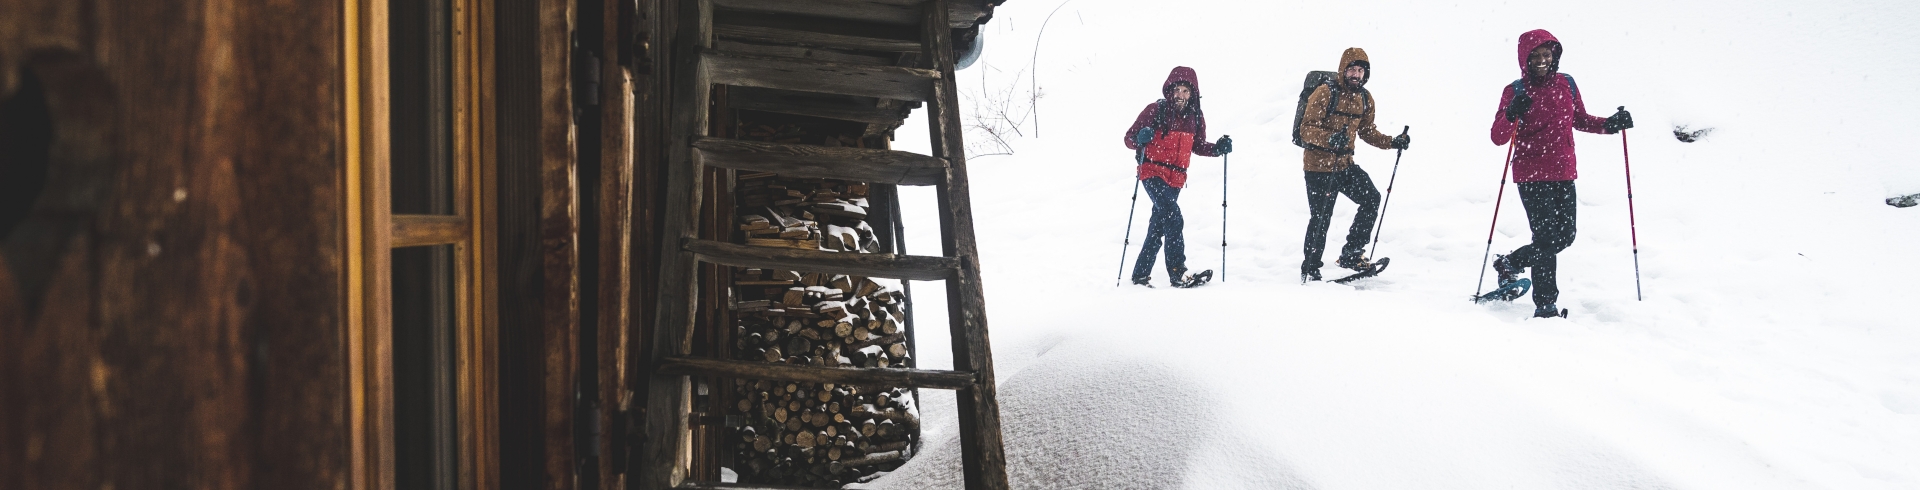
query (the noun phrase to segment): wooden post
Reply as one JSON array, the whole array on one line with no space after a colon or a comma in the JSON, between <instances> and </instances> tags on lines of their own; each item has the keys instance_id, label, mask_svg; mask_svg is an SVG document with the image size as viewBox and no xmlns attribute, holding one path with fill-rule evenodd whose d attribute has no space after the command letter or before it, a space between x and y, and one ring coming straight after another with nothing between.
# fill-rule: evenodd
<instances>
[{"instance_id":1,"label":"wooden post","mask_svg":"<svg viewBox=\"0 0 1920 490\"><path fill-rule=\"evenodd\" d=\"M695 276L697 265L694 255L681 247L682 238L696 238L697 205L700 201L704 167L695 157L692 142L706 133L711 86L700 53L711 44L712 20L710 0L680 0L679 24L674 41L674 88L670 129L667 187L662 233L659 237L660 263L659 299L653 325L654 337L648 367L658 366L663 359L687 355L691 352L692 324L697 303ZM645 441L635 477L646 488L674 488L686 480L689 459L684 449L690 445L688 428L691 399L689 377L650 371Z\"/></svg>"},{"instance_id":2,"label":"wooden post","mask_svg":"<svg viewBox=\"0 0 1920 490\"><path fill-rule=\"evenodd\" d=\"M615 426L614 416L626 398L627 328L629 324L630 266L633 213L634 132L634 106L633 79L626 65L613 59L622 52L620 2L604 1L602 51L608 60L602 63L601 98L602 104L601 137L600 248L599 263L603 270L598 287L599 404L603 409L597 414L607 435L600 440L600 481L604 488L624 488L625 484L614 473L613 446L620 443L622 435L610 432Z\"/></svg>"},{"instance_id":3,"label":"wooden post","mask_svg":"<svg viewBox=\"0 0 1920 490\"><path fill-rule=\"evenodd\" d=\"M930 0L925 3L924 23L925 58L942 76L934 85L935 96L928 104L932 152L935 157L948 160L948 181L937 188L944 254L961 262L957 272L946 284L955 370L976 373L975 387L957 394L966 489L972 490L1009 489L984 306L984 294L972 219L962 133L963 129L956 90L948 0Z\"/></svg>"}]
</instances>

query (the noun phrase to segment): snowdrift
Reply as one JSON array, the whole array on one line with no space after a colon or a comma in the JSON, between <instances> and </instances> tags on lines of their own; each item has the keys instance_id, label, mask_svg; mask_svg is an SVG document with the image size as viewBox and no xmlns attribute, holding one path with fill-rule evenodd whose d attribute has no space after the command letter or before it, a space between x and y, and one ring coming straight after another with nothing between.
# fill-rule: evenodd
<instances>
[{"instance_id":1,"label":"snowdrift","mask_svg":"<svg viewBox=\"0 0 1920 490\"><path fill-rule=\"evenodd\" d=\"M1911 306L1920 291L1920 210L1887 207L1885 198L1920 192L1920 163L1908 142L1920 129L1919 4L1893 1L1808 4L1628 1L1604 5L1501 2L1099 2L1015 1L997 11L981 61L959 75L969 100L1024 99L1037 86L1040 112L1009 139L1011 154L970 160L1011 477L1016 488L1550 489L1555 488L1920 489L1920 317ZM1470 304L1494 207L1503 151L1486 134L1502 86L1518 76L1512 38L1533 27L1550 29L1566 43L1562 71L1577 76L1589 111L1603 116L1624 104L1640 126L1629 132L1644 301L1636 301L1620 136L1579 134L1579 235L1560 259L1562 299L1572 319L1528 320L1529 300L1489 307ZM1120 134L1173 65L1194 66L1203 80L1210 133L1233 135L1226 280L1195 290L1151 289L1115 286L1133 166ZM1346 286L1296 283L1306 212L1298 151L1288 129L1301 75L1332 67L1349 45L1369 50L1382 132L1410 125L1413 144L1399 167L1377 254L1395 259L1383 276ZM951 395L928 392L924 453L891 475L858 487L882 489L962 488ZM1222 160L1197 157L1183 196L1190 268L1221 267ZM937 284L916 283L921 367L949 366ZM1496 254L1523 244L1529 233L1511 185L1492 242ZM1358 158L1384 192L1394 167L1392 152L1362 148ZM908 223L933 223L931 191L908 195ZM933 227L908 229L916 253L939 253ZM926 143L915 120L901 130L897 148L920 151ZM1678 125L1714 130L1691 144L1672 137ZM1334 229L1351 221L1353 204L1341 200ZM1144 230L1145 209L1136 214L1135 246Z\"/></svg>"}]
</instances>

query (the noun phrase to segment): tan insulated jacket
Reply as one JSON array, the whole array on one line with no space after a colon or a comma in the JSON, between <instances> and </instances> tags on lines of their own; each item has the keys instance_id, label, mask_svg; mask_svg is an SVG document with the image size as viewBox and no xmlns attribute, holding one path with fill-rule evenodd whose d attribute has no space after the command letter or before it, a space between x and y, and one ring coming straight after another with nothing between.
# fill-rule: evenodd
<instances>
[{"instance_id":1,"label":"tan insulated jacket","mask_svg":"<svg viewBox=\"0 0 1920 490\"><path fill-rule=\"evenodd\" d=\"M1353 163L1351 147L1340 149L1331 148L1329 141L1332 135L1345 131L1350 141L1363 142L1382 149L1390 149L1391 137L1378 132L1374 123L1375 109L1371 96L1362 89L1345 86L1345 78L1340 73L1357 61L1370 63L1363 49L1349 48L1343 53L1336 75L1340 78L1342 87L1338 90L1338 101L1332 101L1334 89L1326 85L1316 88L1309 98L1301 118L1300 137L1309 146L1304 152L1304 170L1316 172L1332 172L1344 170ZM1330 103L1335 104L1332 111L1327 110ZM1371 71L1369 66L1366 77L1370 77Z\"/></svg>"}]
</instances>

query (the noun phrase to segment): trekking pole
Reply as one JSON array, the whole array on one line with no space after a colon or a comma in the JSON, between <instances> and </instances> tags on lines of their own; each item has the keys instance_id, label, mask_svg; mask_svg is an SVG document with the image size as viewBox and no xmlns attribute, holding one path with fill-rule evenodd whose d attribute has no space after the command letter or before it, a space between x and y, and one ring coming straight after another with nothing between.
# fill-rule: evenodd
<instances>
[{"instance_id":1,"label":"trekking pole","mask_svg":"<svg viewBox=\"0 0 1920 490\"><path fill-rule=\"evenodd\" d=\"M1517 138L1518 127L1516 127L1515 132L1509 143L1509 151L1503 164L1503 172L1499 190L1496 200L1496 206L1487 241L1486 250L1483 254L1483 266L1476 284L1475 298L1479 297L1483 286L1485 272L1487 265L1487 260L1490 256L1490 251L1501 203L1504 195L1504 189L1511 166L1511 161Z\"/></svg>"},{"instance_id":2,"label":"trekking pole","mask_svg":"<svg viewBox=\"0 0 1920 490\"><path fill-rule=\"evenodd\" d=\"M1628 192L1627 197L1629 207L1630 227L1636 284L1636 301L1644 301L1644 297L1641 289L1640 270L1638 262L1637 237L1637 224L1634 216L1633 197L1631 182L1630 155L1628 151L1628 146L1626 130L1621 130L1623 153L1623 161L1625 165L1626 183ZM1624 111L1624 106L1620 106L1619 110Z\"/></svg>"},{"instance_id":3,"label":"trekking pole","mask_svg":"<svg viewBox=\"0 0 1920 490\"><path fill-rule=\"evenodd\" d=\"M1390 182L1380 209L1380 215L1375 228L1375 234L1372 242L1372 246L1367 256L1370 261L1374 256L1374 252L1376 252L1379 239L1384 222L1385 212L1390 201L1391 195L1397 175L1397 170L1403 149L1397 149L1394 168L1390 177ZM1400 136L1406 136L1411 126L1403 126L1403 131Z\"/></svg>"},{"instance_id":4,"label":"trekking pole","mask_svg":"<svg viewBox=\"0 0 1920 490\"><path fill-rule=\"evenodd\" d=\"M1227 183L1229 155L1222 155L1223 161L1222 204L1222 240L1221 244L1222 252L1221 281L1225 283L1226 277L1226 252L1227 242L1226 238L1227 218L1227 208L1228 204L1227 195L1227 191L1228 187ZM1225 137L1230 139L1230 135Z\"/></svg>"},{"instance_id":5,"label":"trekking pole","mask_svg":"<svg viewBox=\"0 0 1920 490\"><path fill-rule=\"evenodd\" d=\"M1121 277L1124 272L1125 266L1125 256L1130 245L1130 232L1133 221L1134 213L1137 207L1137 198L1139 189L1141 185L1139 180L1136 179L1136 185L1130 203L1129 217L1127 221L1126 234L1123 240L1123 250L1121 255L1119 268L1116 272L1116 287L1119 287L1121 283Z\"/></svg>"}]
</instances>

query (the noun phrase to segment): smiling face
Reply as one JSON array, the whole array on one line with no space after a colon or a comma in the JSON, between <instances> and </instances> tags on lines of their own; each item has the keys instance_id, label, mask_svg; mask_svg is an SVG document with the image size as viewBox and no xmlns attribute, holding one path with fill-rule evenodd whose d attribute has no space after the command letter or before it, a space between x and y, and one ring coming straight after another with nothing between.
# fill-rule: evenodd
<instances>
[{"instance_id":1,"label":"smiling face","mask_svg":"<svg viewBox=\"0 0 1920 490\"><path fill-rule=\"evenodd\" d=\"M1554 52L1553 45L1549 43L1537 47L1531 51L1528 57L1527 69L1529 74L1535 77L1544 77L1552 74L1557 68L1557 61Z\"/></svg>"},{"instance_id":2,"label":"smiling face","mask_svg":"<svg viewBox=\"0 0 1920 490\"><path fill-rule=\"evenodd\" d=\"M1343 76L1349 86L1356 87L1362 86L1366 81L1366 68L1357 64L1345 68Z\"/></svg>"},{"instance_id":3,"label":"smiling face","mask_svg":"<svg viewBox=\"0 0 1920 490\"><path fill-rule=\"evenodd\" d=\"M1184 108L1191 98L1192 93L1188 85L1184 83L1180 83L1175 85L1172 91L1172 99L1177 108Z\"/></svg>"}]
</instances>

